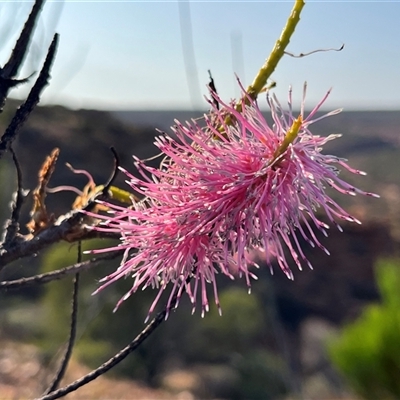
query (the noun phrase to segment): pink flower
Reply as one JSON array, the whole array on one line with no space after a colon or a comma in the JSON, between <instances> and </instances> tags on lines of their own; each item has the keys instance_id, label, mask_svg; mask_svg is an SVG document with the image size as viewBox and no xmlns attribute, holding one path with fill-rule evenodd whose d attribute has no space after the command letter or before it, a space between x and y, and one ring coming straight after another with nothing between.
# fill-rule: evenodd
<instances>
[{"instance_id":1,"label":"pink flower","mask_svg":"<svg viewBox=\"0 0 400 400\"><path fill-rule=\"evenodd\" d=\"M284 252L286 247L300 270L303 263L311 267L300 246L298 237L302 237L312 246L318 246L329 254L316 237L314 228L326 234L327 225L314 214L319 209L323 210L330 221L340 229L335 218L361 223L345 211L326 193L325 187L329 186L344 194L377 196L354 188L339 178L338 165L356 174L365 174L349 167L342 159L321 153L322 145L341 135L314 136L309 129L311 124L327 116L337 114L339 109L318 118L314 116L328 96L329 92L308 115L304 115L305 85L300 115L293 115L291 90L289 93L289 111L284 111L275 96L266 95L273 122L272 127L267 123L256 102L250 99L245 92L241 111L237 111L234 105L225 104L215 93L215 99L221 107L221 111L211 104L212 112L205 116L205 128L195 121L183 125L177 121L173 129L176 139L164 134L154 141L164 157L159 169L154 169L135 158L135 163L143 178L139 180L126 171L131 189L144 195L144 199L128 209L110 204L111 214L103 217L105 223L95 229L121 233L121 243L117 248L126 250L125 256L118 270L106 277L98 291L124 276L133 274L133 287L120 301L117 306L137 290L149 286L157 287L159 291L148 313L153 311L161 295L169 284L171 291L167 304L168 308L186 291L195 308L197 296L201 298L202 314L209 309L207 288L209 282L214 293L215 303L219 306L215 274L223 274L232 279L243 276L249 288L254 276L250 254L253 250L262 250L271 269L271 260L275 259L289 279L294 279ZM232 115L232 124L226 124L226 115ZM109 251L114 249L97 250L97 252Z\"/></svg>"}]
</instances>

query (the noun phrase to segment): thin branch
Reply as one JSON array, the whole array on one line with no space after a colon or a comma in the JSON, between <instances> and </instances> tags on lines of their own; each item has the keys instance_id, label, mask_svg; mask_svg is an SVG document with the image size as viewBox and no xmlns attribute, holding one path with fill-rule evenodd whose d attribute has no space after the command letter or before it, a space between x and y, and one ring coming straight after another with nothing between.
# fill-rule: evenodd
<instances>
[{"instance_id":1,"label":"thin branch","mask_svg":"<svg viewBox=\"0 0 400 400\"><path fill-rule=\"evenodd\" d=\"M27 52L30 41L32 37L36 22L43 6L45 0L36 0L34 4L31 12L17 41L10 57L4 68L0 68L0 113L3 108L10 89L20 83L24 83L27 79L17 80L11 79L15 77L21 67Z\"/></svg>"},{"instance_id":2,"label":"thin branch","mask_svg":"<svg viewBox=\"0 0 400 400\"><path fill-rule=\"evenodd\" d=\"M84 225L84 221L85 215L79 210L59 218L57 223L41 232L37 235L28 240L23 241L13 242L8 247L0 246L0 270L6 265L18 259L30 256L37 253L50 245L58 242L64 240L68 242L76 242L80 240L85 240L95 238L106 238L119 239L120 235L116 233L99 232L93 229L87 229ZM89 211L97 204L91 201L85 208Z\"/></svg>"},{"instance_id":3,"label":"thin branch","mask_svg":"<svg viewBox=\"0 0 400 400\"><path fill-rule=\"evenodd\" d=\"M210 81L208 85L209 88L212 101L217 110L219 110L219 103L216 99L214 94L217 94L217 90L215 84L215 83L210 70L208 70L209 77Z\"/></svg>"},{"instance_id":4,"label":"thin branch","mask_svg":"<svg viewBox=\"0 0 400 400\"><path fill-rule=\"evenodd\" d=\"M48 51L47 56L41 71L24 104L18 108L13 118L2 137L0 143L0 158L10 145L12 141L16 138L18 132L34 108L40 100L40 96L43 90L48 83L50 76L49 72L56 53L59 35L55 34Z\"/></svg>"},{"instance_id":5,"label":"thin branch","mask_svg":"<svg viewBox=\"0 0 400 400\"><path fill-rule=\"evenodd\" d=\"M112 173L110 177L104 187L102 191L102 195L105 197L109 197L109 190L116 178L119 170L120 162L118 154L114 147L109 148L113 154L114 158L114 168Z\"/></svg>"},{"instance_id":6,"label":"thin branch","mask_svg":"<svg viewBox=\"0 0 400 400\"><path fill-rule=\"evenodd\" d=\"M305 53L300 53L297 55L294 54L286 51L284 53L294 58L300 58L308 56L316 53L323 52L334 51L339 52L343 50L345 46L343 43L340 48L335 48L319 49L315 50Z\"/></svg>"},{"instance_id":7,"label":"thin branch","mask_svg":"<svg viewBox=\"0 0 400 400\"><path fill-rule=\"evenodd\" d=\"M95 370L92 371L86 375L70 384L36 400L53 400L64 396L67 394L72 392L94 380L114 367L122 361L150 336L162 322L166 320L167 311L175 306L177 300L175 296L171 302L170 306L166 308L155 317L134 340L118 353Z\"/></svg>"},{"instance_id":8,"label":"thin branch","mask_svg":"<svg viewBox=\"0 0 400 400\"><path fill-rule=\"evenodd\" d=\"M10 145L9 151L11 151L17 175L17 189L14 195L16 200L12 204L12 212L11 217L7 224L6 231L6 235L4 241L4 246L7 247L9 243L13 241L19 231L19 219L22 206L28 192L22 189L22 174L19 162L14 151Z\"/></svg>"},{"instance_id":9,"label":"thin branch","mask_svg":"<svg viewBox=\"0 0 400 400\"><path fill-rule=\"evenodd\" d=\"M113 185L119 171L120 162L118 154L113 146L110 149L114 156L114 168L112 172L110 177L104 185L100 185L99 188L102 187L101 191L97 193L96 198L101 197L108 201L111 198L120 202L124 204L131 206L134 201L139 201L139 198L135 194L128 192Z\"/></svg>"},{"instance_id":10,"label":"thin branch","mask_svg":"<svg viewBox=\"0 0 400 400\"><path fill-rule=\"evenodd\" d=\"M262 90L284 54L285 50L288 45L298 23L299 22L302 9L305 5L304 0L295 0L295 3L292 9L291 13L281 34L269 56L259 71L253 82L247 89L247 93L252 99L256 99L258 95Z\"/></svg>"},{"instance_id":11,"label":"thin branch","mask_svg":"<svg viewBox=\"0 0 400 400\"><path fill-rule=\"evenodd\" d=\"M30 14L18 39L10 57L8 61L2 70L3 77L11 78L15 76L18 72L21 66L26 54L35 26L38 17L39 17L42 7L44 3L44 0L36 0L33 6Z\"/></svg>"},{"instance_id":12,"label":"thin branch","mask_svg":"<svg viewBox=\"0 0 400 400\"><path fill-rule=\"evenodd\" d=\"M246 90L248 97L244 96L243 101L238 101L235 107L237 111L241 112L243 104L249 104L250 99L255 100L260 93L265 89L268 80L271 76L283 56L298 23L299 23L302 10L305 4L304 0L295 0L291 13L280 36L276 42L270 54L263 65L258 72L251 85L248 86ZM225 122L229 125L233 123L233 116L228 115Z\"/></svg>"},{"instance_id":13,"label":"thin branch","mask_svg":"<svg viewBox=\"0 0 400 400\"><path fill-rule=\"evenodd\" d=\"M78 302L79 279L80 275L78 272L75 276L74 281L73 293L72 300L71 321L69 338L67 348L59 369L56 374L46 393L46 395L56 390L65 374L72 352L75 341L76 335L77 322ZM82 258L82 251L81 240L78 243L78 253L77 262L80 263Z\"/></svg>"},{"instance_id":14,"label":"thin branch","mask_svg":"<svg viewBox=\"0 0 400 400\"><path fill-rule=\"evenodd\" d=\"M116 258L122 254L122 250L120 251L116 251L106 255L82 262L77 263L67 267L54 271L46 273L36 275L31 277L18 279L17 280L7 281L0 282L0 291L5 290L19 289L35 285L44 284L57 280L60 280L72 274L88 270L104 261L111 260Z\"/></svg>"}]
</instances>

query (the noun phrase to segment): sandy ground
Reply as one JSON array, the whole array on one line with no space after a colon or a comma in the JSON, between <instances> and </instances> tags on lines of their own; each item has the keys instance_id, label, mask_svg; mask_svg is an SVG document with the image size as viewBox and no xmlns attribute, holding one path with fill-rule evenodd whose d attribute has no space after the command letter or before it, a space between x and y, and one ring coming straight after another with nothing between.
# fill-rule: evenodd
<instances>
[{"instance_id":1,"label":"sandy ground","mask_svg":"<svg viewBox=\"0 0 400 400\"><path fill-rule=\"evenodd\" d=\"M0 400L34 399L40 397L44 390L44 382L50 379L40 362L40 355L38 350L35 346L9 341L0 341ZM68 399L175 399L188 400L192 398L188 393L188 397L183 393L177 396L161 391L146 387L140 383L129 380L123 380L107 378L107 376L103 375L90 383L71 393L63 398ZM91 371L87 368L72 360L62 383L63 386L77 379Z\"/></svg>"}]
</instances>

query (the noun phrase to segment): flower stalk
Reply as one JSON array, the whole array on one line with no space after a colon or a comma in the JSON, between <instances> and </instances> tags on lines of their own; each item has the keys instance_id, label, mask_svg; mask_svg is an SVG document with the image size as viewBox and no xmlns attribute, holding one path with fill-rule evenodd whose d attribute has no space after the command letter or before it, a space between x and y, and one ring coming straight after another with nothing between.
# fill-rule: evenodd
<instances>
[{"instance_id":1,"label":"flower stalk","mask_svg":"<svg viewBox=\"0 0 400 400\"><path fill-rule=\"evenodd\" d=\"M271 166L275 165L280 157L287 149L291 143L295 140L298 135L298 134L303 122L303 119L301 115L298 118L293 121L292 125L285 135L284 139L281 144L276 150L270 163L270 167Z\"/></svg>"},{"instance_id":2,"label":"flower stalk","mask_svg":"<svg viewBox=\"0 0 400 400\"><path fill-rule=\"evenodd\" d=\"M259 71L252 84L248 87L246 91L251 98L255 100L260 92L262 91L268 80L278 64L283 55L285 50L288 45L297 25L300 20L300 15L305 3L303 0L296 0L289 17L279 39L276 42L274 47L266 61Z\"/></svg>"},{"instance_id":3,"label":"flower stalk","mask_svg":"<svg viewBox=\"0 0 400 400\"><path fill-rule=\"evenodd\" d=\"M279 62L283 56L297 25L300 20L300 14L305 4L304 0L295 0L291 13L284 27L280 36L276 42L269 56L266 60L264 64L260 69L253 81L251 85L249 85L246 91L248 96L246 96L243 100L245 104L249 104L249 99L256 100L259 94L264 90L268 80L276 68ZM229 125L232 124L232 115L228 115L226 118L225 123ZM240 100L236 105L235 109L240 112L243 106Z\"/></svg>"}]
</instances>

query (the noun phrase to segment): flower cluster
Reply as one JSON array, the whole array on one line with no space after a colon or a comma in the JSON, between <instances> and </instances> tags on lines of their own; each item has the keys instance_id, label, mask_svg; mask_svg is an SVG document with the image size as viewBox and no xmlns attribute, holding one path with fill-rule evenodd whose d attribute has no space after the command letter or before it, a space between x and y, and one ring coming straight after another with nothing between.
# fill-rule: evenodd
<instances>
[{"instance_id":1,"label":"flower cluster","mask_svg":"<svg viewBox=\"0 0 400 400\"><path fill-rule=\"evenodd\" d=\"M277 99L267 94L273 125L268 124L256 102L245 93L240 107L224 103L215 93L211 113L205 116L205 124L201 125L195 121L183 125L177 121L173 129L175 136L161 135L154 141L164 157L159 169L152 168L135 158L135 163L143 178L138 179L125 170L130 188L144 196L142 201L133 203L129 209L107 203L110 212L96 229L121 233L121 243L117 248L126 250L121 266L103 280L103 284L98 291L128 274L133 276L133 287L120 301L117 306L138 289L150 286L160 289L150 309L150 314L168 285L171 289L167 307L175 306L184 291L188 294L194 309L197 298L201 299L202 313L209 309L207 289L210 283L219 308L215 274L223 274L232 279L243 276L249 288L253 278L251 254L253 250L263 250L268 265L274 259L289 279L294 279L286 256L286 248L300 270L303 263L311 267L299 243L300 236L312 246L317 246L329 253L316 238L314 228L325 233L328 226L316 216L316 210L322 209L330 221L339 227L335 219L360 222L339 206L325 191L327 185L344 194L376 195L359 190L340 179L337 165L357 174L365 174L349 167L343 159L321 153L322 145L341 135L323 137L312 135L310 125L322 118L341 112L336 110L317 118L316 113L328 96L329 92L309 114L305 115L304 107L305 89L299 115L294 115L292 108L292 94L289 90L289 110L285 112ZM96 251L110 251L115 248Z\"/></svg>"}]
</instances>

